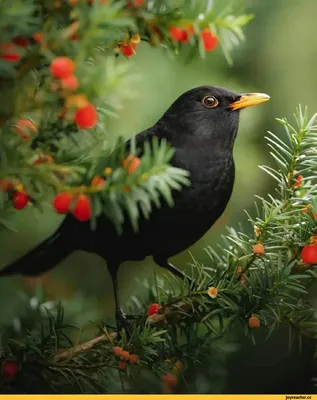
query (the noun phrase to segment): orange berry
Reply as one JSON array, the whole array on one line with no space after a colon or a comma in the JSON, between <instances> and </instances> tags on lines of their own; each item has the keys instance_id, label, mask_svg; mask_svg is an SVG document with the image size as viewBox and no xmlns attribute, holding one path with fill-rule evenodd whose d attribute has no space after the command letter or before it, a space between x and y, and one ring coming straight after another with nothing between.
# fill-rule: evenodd
<instances>
[{"instance_id":1,"label":"orange berry","mask_svg":"<svg viewBox=\"0 0 317 400\"><path fill-rule=\"evenodd\" d=\"M98 115L95 106L90 103L86 106L78 109L75 114L75 122L78 126L79 128L84 129L88 129L92 128L97 124L98 120Z\"/></svg>"},{"instance_id":2,"label":"orange berry","mask_svg":"<svg viewBox=\"0 0 317 400\"><path fill-rule=\"evenodd\" d=\"M92 212L90 200L88 196L84 194L79 194L77 198L75 206L73 212L74 217L78 220L81 221L87 221L91 218L92 214Z\"/></svg>"},{"instance_id":3,"label":"orange berry","mask_svg":"<svg viewBox=\"0 0 317 400\"><path fill-rule=\"evenodd\" d=\"M36 42L40 43L42 40L42 34L39 32L33 34L33 38Z\"/></svg>"},{"instance_id":4,"label":"orange berry","mask_svg":"<svg viewBox=\"0 0 317 400\"><path fill-rule=\"evenodd\" d=\"M265 253L265 249L263 245L264 244L259 243L253 246L253 251L254 255L263 255Z\"/></svg>"},{"instance_id":5,"label":"orange berry","mask_svg":"<svg viewBox=\"0 0 317 400\"><path fill-rule=\"evenodd\" d=\"M105 176L106 175L111 175L112 173L112 168L108 167L106 167L103 172Z\"/></svg>"},{"instance_id":6,"label":"orange berry","mask_svg":"<svg viewBox=\"0 0 317 400\"><path fill-rule=\"evenodd\" d=\"M66 98L65 105L66 108L76 107L77 108L82 108L87 106L91 103L89 103L87 97L83 94L75 94Z\"/></svg>"},{"instance_id":7,"label":"orange berry","mask_svg":"<svg viewBox=\"0 0 317 400\"><path fill-rule=\"evenodd\" d=\"M260 321L258 317L256 315L252 314L248 321L248 324L250 328L259 328L260 326Z\"/></svg>"},{"instance_id":8,"label":"orange berry","mask_svg":"<svg viewBox=\"0 0 317 400\"><path fill-rule=\"evenodd\" d=\"M120 360L118 363L118 367L120 370L125 371L126 369L127 364L126 361L124 361Z\"/></svg>"},{"instance_id":9,"label":"orange berry","mask_svg":"<svg viewBox=\"0 0 317 400\"><path fill-rule=\"evenodd\" d=\"M105 179L102 178L98 176L95 176L92 181L92 186L98 188L99 188L103 187L105 183Z\"/></svg>"},{"instance_id":10,"label":"orange berry","mask_svg":"<svg viewBox=\"0 0 317 400\"><path fill-rule=\"evenodd\" d=\"M15 209L20 210L24 209L28 203L29 201L29 199L28 195L24 192L16 192L13 196L13 205Z\"/></svg>"},{"instance_id":11,"label":"orange berry","mask_svg":"<svg viewBox=\"0 0 317 400\"><path fill-rule=\"evenodd\" d=\"M216 49L218 44L218 38L207 28L201 32L201 39L202 39L205 51L212 51Z\"/></svg>"},{"instance_id":12,"label":"orange berry","mask_svg":"<svg viewBox=\"0 0 317 400\"><path fill-rule=\"evenodd\" d=\"M57 57L51 62L50 69L51 73L53 77L59 79L63 79L68 77L73 74L74 68L75 70L75 64L70 58L63 56L59 57Z\"/></svg>"},{"instance_id":13,"label":"orange berry","mask_svg":"<svg viewBox=\"0 0 317 400\"><path fill-rule=\"evenodd\" d=\"M120 357L122 352L123 351L121 347L117 346L115 346L112 350L114 354L116 357Z\"/></svg>"},{"instance_id":14,"label":"orange berry","mask_svg":"<svg viewBox=\"0 0 317 400\"><path fill-rule=\"evenodd\" d=\"M78 81L77 77L73 75L71 75L65 78L61 79L61 87L66 90L70 90L74 91L77 89L79 84Z\"/></svg>"},{"instance_id":15,"label":"orange berry","mask_svg":"<svg viewBox=\"0 0 317 400\"><path fill-rule=\"evenodd\" d=\"M126 361L128 361L130 357L130 355L128 351L122 351L120 356Z\"/></svg>"},{"instance_id":16,"label":"orange berry","mask_svg":"<svg viewBox=\"0 0 317 400\"><path fill-rule=\"evenodd\" d=\"M127 169L128 173L131 174L135 171L138 166L140 165L141 161L138 157L135 157L131 155L130 155L124 159L122 163L122 166Z\"/></svg>"},{"instance_id":17,"label":"orange berry","mask_svg":"<svg viewBox=\"0 0 317 400\"><path fill-rule=\"evenodd\" d=\"M307 214L310 209L312 214L312 215L315 221L316 219L317 221L317 215L315 211L311 210L312 209L312 205L310 204L309 204L301 211L303 215Z\"/></svg>"},{"instance_id":18,"label":"orange berry","mask_svg":"<svg viewBox=\"0 0 317 400\"><path fill-rule=\"evenodd\" d=\"M0 189L4 192L8 192L12 190L13 188L13 184L11 182L4 179L0 179Z\"/></svg>"},{"instance_id":19,"label":"orange berry","mask_svg":"<svg viewBox=\"0 0 317 400\"><path fill-rule=\"evenodd\" d=\"M163 376L162 380L164 384L168 386L168 388L175 388L177 386L178 380L177 376L173 374L169 373L167 373Z\"/></svg>"},{"instance_id":20,"label":"orange berry","mask_svg":"<svg viewBox=\"0 0 317 400\"><path fill-rule=\"evenodd\" d=\"M213 297L213 299L217 297L218 293L218 289L215 287L212 287L208 288L208 294L212 299Z\"/></svg>"},{"instance_id":21,"label":"orange berry","mask_svg":"<svg viewBox=\"0 0 317 400\"><path fill-rule=\"evenodd\" d=\"M53 201L53 206L57 213L61 214L65 214L69 212L70 208L73 198L72 194L71 194L67 192L62 192L64 193L61 193L56 196L55 197Z\"/></svg>"},{"instance_id":22,"label":"orange berry","mask_svg":"<svg viewBox=\"0 0 317 400\"><path fill-rule=\"evenodd\" d=\"M18 134L20 134L24 140L28 140L30 137L29 132L31 131L36 132L37 130L36 125L35 127L34 123L27 119L22 119L17 122L17 126L16 127Z\"/></svg>"},{"instance_id":23,"label":"orange berry","mask_svg":"<svg viewBox=\"0 0 317 400\"><path fill-rule=\"evenodd\" d=\"M139 44L141 40L141 38L139 34L138 33L134 33L136 34L133 34L131 40L130 38L130 43L137 44Z\"/></svg>"},{"instance_id":24,"label":"orange berry","mask_svg":"<svg viewBox=\"0 0 317 400\"><path fill-rule=\"evenodd\" d=\"M129 361L131 365L133 365L137 364L140 358L139 357L137 354L131 354L130 357Z\"/></svg>"}]
</instances>

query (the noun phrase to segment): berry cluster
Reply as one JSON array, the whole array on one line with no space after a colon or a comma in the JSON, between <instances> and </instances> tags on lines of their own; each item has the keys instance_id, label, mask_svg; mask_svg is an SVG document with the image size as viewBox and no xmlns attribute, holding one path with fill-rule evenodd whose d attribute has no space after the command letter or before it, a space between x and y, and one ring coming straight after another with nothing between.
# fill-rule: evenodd
<instances>
[{"instance_id":1,"label":"berry cluster","mask_svg":"<svg viewBox=\"0 0 317 400\"><path fill-rule=\"evenodd\" d=\"M194 29L192 25L188 25L184 27L174 26L169 27L169 31L170 35L173 40L184 43L189 42L191 36L195 34ZM202 41L205 51L212 51L216 49L218 44L218 37L208 28L204 28L200 33L200 40Z\"/></svg>"},{"instance_id":2,"label":"berry cluster","mask_svg":"<svg viewBox=\"0 0 317 400\"><path fill-rule=\"evenodd\" d=\"M125 371L127 367L127 363L131 364L129 365L134 365L138 364L140 359L138 355L136 354L131 354L127 351L123 350L121 347L117 346L116 345L113 349L113 353L116 358L119 359L118 362L118 367L120 370Z\"/></svg>"},{"instance_id":3,"label":"berry cluster","mask_svg":"<svg viewBox=\"0 0 317 400\"><path fill-rule=\"evenodd\" d=\"M53 202L53 206L57 213L62 214L66 214L71 212L76 219L80 221L87 221L92 217L92 212L91 203L89 197L85 194L79 193L81 194L73 195L68 192L64 192L55 196Z\"/></svg>"},{"instance_id":4,"label":"berry cluster","mask_svg":"<svg viewBox=\"0 0 317 400\"><path fill-rule=\"evenodd\" d=\"M74 121L80 129L91 129L98 123L98 115L95 106L89 102L85 95L81 94L74 94L76 95L69 94L78 90L79 83L77 78L74 74L75 69L75 65L73 61L67 57L62 56L60 57L56 57L51 63L50 68L51 76L58 81L53 83L52 89L61 91L62 95L66 97L65 104L65 108L63 114L63 118L67 112L71 108L75 107Z\"/></svg>"},{"instance_id":5,"label":"berry cluster","mask_svg":"<svg viewBox=\"0 0 317 400\"><path fill-rule=\"evenodd\" d=\"M21 50L29 45L29 40L25 37L17 37L13 39L11 43L2 43L0 46L0 57L4 60L11 63L15 63L19 61L21 58Z\"/></svg>"},{"instance_id":6,"label":"berry cluster","mask_svg":"<svg viewBox=\"0 0 317 400\"><path fill-rule=\"evenodd\" d=\"M30 199L28 195L21 184L18 183L16 184L6 180L0 180L0 189L5 192L7 192L9 196L12 201L13 207L17 210L21 210L25 208L28 204Z\"/></svg>"},{"instance_id":7,"label":"berry cluster","mask_svg":"<svg viewBox=\"0 0 317 400\"><path fill-rule=\"evenodd\" d=\"M73 193L67 191L57 194L53 200L53 207L58 214L65 214L71 213L78 221L88 221L92 216L92 208L90 199L87 193L94 193L103 189L106 181L106 177L112 174L112 169L108 167L103 170L104 177L98 176L93 177L90 187L85 186L81 186L76 189L73 189ZM140 158L130 155L122 161L122 167L126 170L128 174L132 174L137 169L141 162ZM130 187L124 187L123 191L131 191ZM47 158L45 162L49 162Z\"/></svg>"}]
</instances>

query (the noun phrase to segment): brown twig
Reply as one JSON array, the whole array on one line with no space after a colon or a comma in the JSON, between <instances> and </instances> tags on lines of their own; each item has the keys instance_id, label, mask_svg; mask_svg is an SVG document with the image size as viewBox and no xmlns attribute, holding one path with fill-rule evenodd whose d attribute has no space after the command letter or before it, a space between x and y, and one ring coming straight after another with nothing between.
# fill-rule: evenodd
<instances>
[{"instance_id":1,"label":"brown twig","mask_svg":"<svg viewBox=\"0 0 317 400\"><path fill-rule=\"evenodd\" d=\"M77 356L90 350L99 343L104 342L109 342L113 344L113 340L117 339L117 333L115 332L109 334L105 329L105 333L92 339L88 341L74 346L73 348L61 350L54 354L50 361L53 363L57 363L71 358ZM148 317L148 322L159 326L162 325L173 324L177 323L182 316L189 310L190 306L188 303L181 301L173 305L167 305L162 307L159 312L155 314Z\"/></svg>"},{"instance_id":2,"label":"brown twig","mask_svg":"<svg viewBox=\"0 0 317 400\"><path fill-rule=\"evenodd\" d=\"M86 352L101 342L114 340L117 336L117 332L115 332L108 335L104 334L94 338L86 342L77 345L72 348L60 351L56 353L55 354L52 358L52 362L55 363L65 360L69 359L72 357L77 356L82 353Z\"/></svg>"}]
</instances>

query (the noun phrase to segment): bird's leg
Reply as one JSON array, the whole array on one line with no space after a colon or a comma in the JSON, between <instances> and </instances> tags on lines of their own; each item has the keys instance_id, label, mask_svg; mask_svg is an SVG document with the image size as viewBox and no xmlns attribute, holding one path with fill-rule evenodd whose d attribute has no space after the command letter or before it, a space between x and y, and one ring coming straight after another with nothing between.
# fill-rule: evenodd
<instances>
[{"instance_id":1,"label":"bird's leg","mask_svg":"<svg viewBox=\"0 0 317 400\"><path fill-rule=\"evenodd\" d=\"M175 267L173 264L169 263L168 259L167 258L163 258L157 257L154 256L153 258L156 264L166 269L176 276L184 280L186 279L189 283L191 286L192 282L192 279Z\"/></svg>"},{"instance_id":2,"label":"bird's leg","mask_svg":"<svg viewBox=\"0 0 317 400\"><path fill-rule=\"evenodd\" d=\"M120 306L119 295L117 277L118 268L119 268L117 264L113 265L109 264L108 267L111 277L113 286L115 302L115 316L117 328L118 333L120 333L122 329L122 327L125 331L127 336L129 337L130 335L128 323L125 313L123 311Z\"/></svg>"}]
</instances>

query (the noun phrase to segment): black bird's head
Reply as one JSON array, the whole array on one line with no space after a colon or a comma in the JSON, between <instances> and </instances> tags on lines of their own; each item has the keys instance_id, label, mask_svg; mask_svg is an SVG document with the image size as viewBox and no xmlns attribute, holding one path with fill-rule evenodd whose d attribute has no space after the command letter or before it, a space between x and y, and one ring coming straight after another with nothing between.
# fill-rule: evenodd
<instances>
[{"instance_id":1,"label":"black bird's head","mask_svg":"<svg viewBox=\"0 0 317 400\"><path fill-rule=\"evenodd\" d=\"M240 94L222 87L202 86L188 91L183 94L174 102L161 119L160 123L163 127L173 146L178 147L190 146L190 148L218 148L222 151L232 151L233 145L238 129L240 111L244 108L258 104L269 100L269 96L261 93L254 93Z\"/></svg>"}]
</instances>

